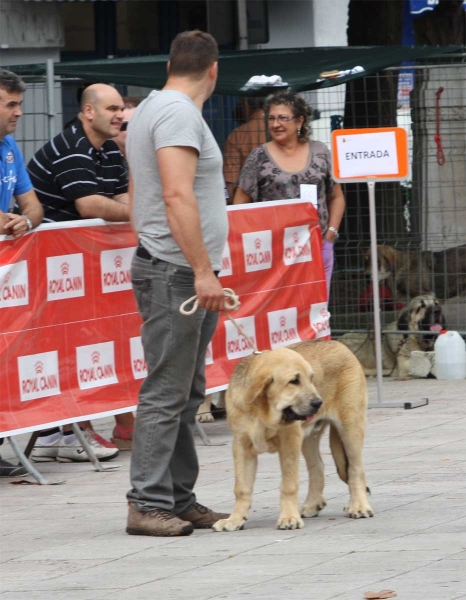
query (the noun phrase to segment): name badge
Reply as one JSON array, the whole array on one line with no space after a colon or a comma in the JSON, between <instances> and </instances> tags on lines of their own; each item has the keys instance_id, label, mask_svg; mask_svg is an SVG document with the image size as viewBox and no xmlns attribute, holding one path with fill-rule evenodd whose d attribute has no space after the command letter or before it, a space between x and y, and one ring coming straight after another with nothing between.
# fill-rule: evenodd
<instances>
[{"instance_id":1,"label":"name badge","mask_svg":"<svg viewBox=\"0 0 466 600\"><path fill-rule=\"evenodd\" d=\"M316 209L318 209L318 205L317 186L310 184L300 184L300 196L301 200L309 201L313 204Z\"/></svg>"}]
</instances>

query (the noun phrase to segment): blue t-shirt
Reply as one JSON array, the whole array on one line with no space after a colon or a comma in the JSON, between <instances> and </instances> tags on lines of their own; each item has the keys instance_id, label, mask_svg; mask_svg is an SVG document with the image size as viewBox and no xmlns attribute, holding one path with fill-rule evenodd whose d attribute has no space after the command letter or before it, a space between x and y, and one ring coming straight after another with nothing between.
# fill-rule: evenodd
<instances>
[{"instance_id":1,"label":"blue t-shirt","mask_svg":"<svg viewBox=\"0 0 466 600\"><path fill-rule=\"evenodd\" d=\"M29 175L27 172L23 157L13 137L8 134L4 139L0 141L0 210L7 213L10 209L13 195L19 195L27 192L33 188Z\"/></svg>"}]
</instances>

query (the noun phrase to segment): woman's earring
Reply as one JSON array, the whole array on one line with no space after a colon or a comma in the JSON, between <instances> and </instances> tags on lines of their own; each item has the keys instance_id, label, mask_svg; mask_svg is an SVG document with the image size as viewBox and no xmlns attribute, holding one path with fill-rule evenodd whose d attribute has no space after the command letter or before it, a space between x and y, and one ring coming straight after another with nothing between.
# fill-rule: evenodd
<instances>
[{"instance_id":1,"label":"woman's earring","mask_svg":"<svg viewBox=\"0 0 466 600\"><path fill-rule=\"evenodd\" d=\"M301 128L300 126L297 130L298 136L299 138L301 134Z\"/></svg>"}]
</instances>

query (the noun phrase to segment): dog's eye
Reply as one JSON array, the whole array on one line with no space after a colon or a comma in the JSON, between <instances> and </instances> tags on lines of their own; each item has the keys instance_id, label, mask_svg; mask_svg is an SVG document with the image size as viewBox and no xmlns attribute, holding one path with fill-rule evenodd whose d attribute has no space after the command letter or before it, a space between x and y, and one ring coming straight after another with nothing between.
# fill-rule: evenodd
<instances>
[{"instance_id":1,"label":"dog's eye","mask_svg":"<svg viewBox=\"0 0 466 600\"><path fill-rule=\"evenodd\" d=\"M299 376L297 376L289 382L290 384L294 385L298 385L300 384L300 380Z\"/></svg>"}]
</instances>

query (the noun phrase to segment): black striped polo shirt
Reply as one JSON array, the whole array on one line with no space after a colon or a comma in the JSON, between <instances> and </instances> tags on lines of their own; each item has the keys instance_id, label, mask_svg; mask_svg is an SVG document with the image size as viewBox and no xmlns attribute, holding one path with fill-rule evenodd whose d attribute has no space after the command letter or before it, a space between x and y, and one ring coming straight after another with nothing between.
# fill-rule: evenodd
<instances>
[{"instance_id":1,"label":"black striped polo shirt","mask_svg":"<svg viewBox=\"0 0 466 600\"><path fill-rule=\"evenodd\" d=\"M99 150L95 149L86 136L80 120L76 119L63 131L42 147L30 160L27 168L36 193L44 208L44 222L76 220L82 218L75 207L75 199L96 194L111 197L128 192L128 174L124 157L113 140L107 140Z\"/></svg>"}]
</instances>

